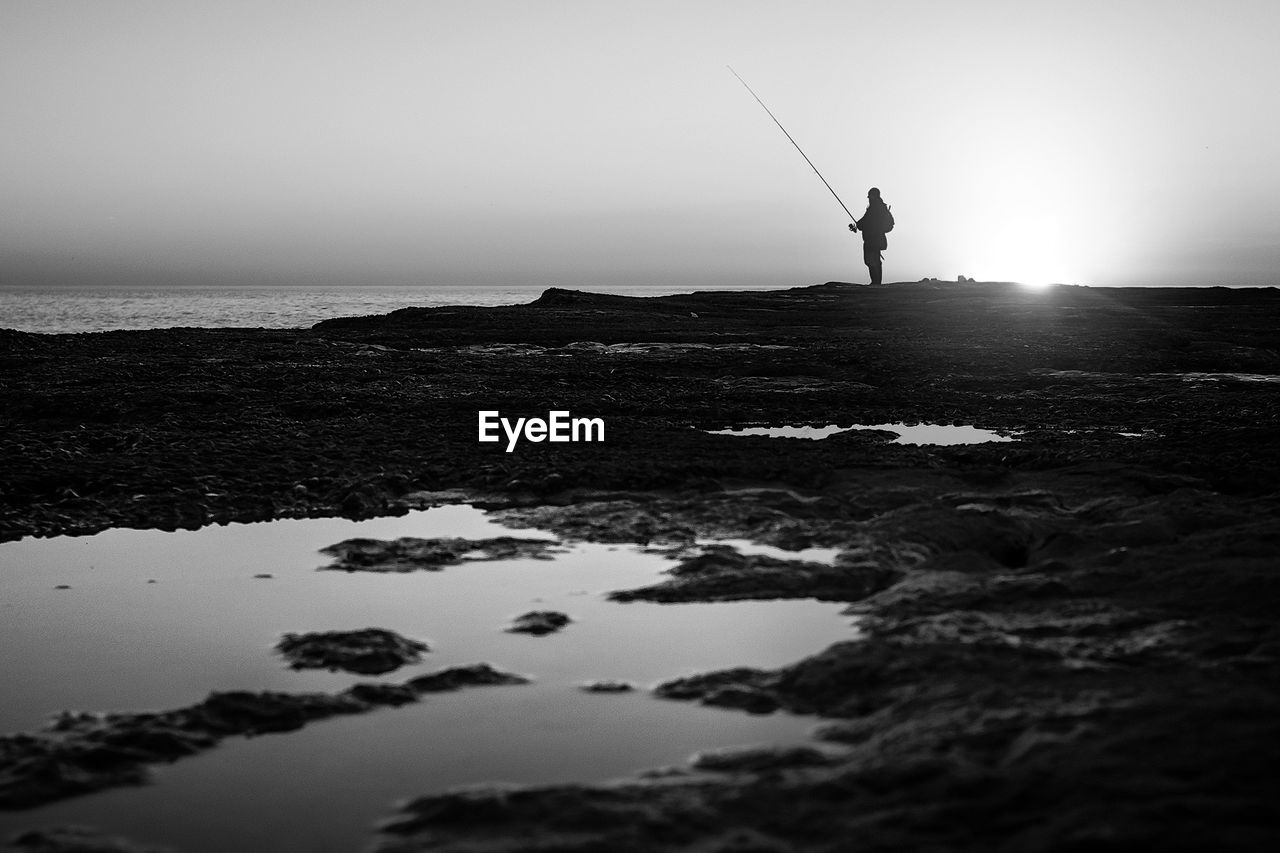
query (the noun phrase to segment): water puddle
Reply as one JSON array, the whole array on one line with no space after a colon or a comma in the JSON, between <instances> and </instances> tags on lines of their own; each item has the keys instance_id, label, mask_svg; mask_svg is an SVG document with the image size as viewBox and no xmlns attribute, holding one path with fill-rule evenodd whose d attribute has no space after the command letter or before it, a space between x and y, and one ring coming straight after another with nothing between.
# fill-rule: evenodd
<instances>
[{"instance_id":1,"label":"water puddle","mask_svg":"<svg viewBox=\"0 0 1280 853\"><path fill-rule=\"evenodd\" d=\"M976 427L938 424L920 424L890 423L888 424L841 426L835 424L824 426L758 426L706 431L712 434L743 436L765 436L775 438L793 438L819 440L835 434L855 430L879 430L895 432L899 436L891 443L914 445L951 445L1015 441L1014 437Z\"/></svg>"},{"instance_id":2,"label":"water puddle","mask_svg":"<svg viewBox=\"0 0 1280 853\"><path fill-rule=\"evenodd\" d=\"M140 710L178 708L198 702L213 690L339 691L358 681L403 682L423 672L482 661L535 678L533 685L476 689L426 696L419 704L319 722L288 734L228 739L210 752L153 770L154 785L107 791L21 812L0 813L0 838L31 827L76 823L193 853L231 850L351 851L364 846L372 824L400 798L478 782L594 782L683 761L694 751L737 744L798 742L814 720L781 714L758 716L654 699L643 688L659 680L728 666L782 666L856 633L840 604L805 601L670 605L608 602L606 592L651 584L672 561L634 547L576 544L550 561L523 559L465 563L436 572L382 573L315 571L330 560L317 549L351 538L540 536L537 532L504 529L470 507L456 506L361 522L338 519L292 520L174 532L111 530L93 536L0 543L0 683L6 684L0 731L30 730L57 710ZM291 671L270 649L284 632L364 629L383 627L431 644L423 662L375 679L321 671ZM532 609L561 610L574 621L557 634L537 638L503 631L513 617ZM585 694L577 685L593 679L625 679L643 689L625 694Z\"/></svg>"},{"instance_id":3,"label":"water puddle","mask_svg":"<svg viewBox=\"0 0 1280 853\"><path fill-rule=\"evenodd\" d=\"M1186 382L1232 382L1255 383L1280 383L1280 375L1243 372L1199 372L1131 374L1068 370L1033 369L1031 374L1055 379L1112 382L1153 381L1180 380Z\"/></svg>"},{"instance_id":4,"label":"water puddle","mask_svg":"<svg viewBox=\"0 0 1280 853\"><path fill-rule=\"evenodd\" d=\"M731 547L745 555L758 555L787 560L827 563L832 563L843 549L835 548L812 547L793 551L774 546L743 539L699 539L696 543L701 546L723 545Z\"/></svg>"},{"instance_id":5,"label":"water puddle","mask_svg":"<svg viewBox=\"0 0 1280 853\"><path fill-rule=\"evenodd\" d=\"M630 342L608 344L592 341L576 341L557 347L523 343L478 344L443 348L419 348L414 351L427 353L438 352L461 353L472 355L538 355L569 356L583 352L591 352L604 355L645 355L673 356L704 352L720 352L765 353L794 349L792 345L743 343Z\"/></svg>"},{"instance_id":6,"label":"water puddle","mask_svg":"<svg viewBox=\"0 0 1280 853\"><path fill-rule=\"evenodd\" d=\"M1151 429L1146 429L1139 431L1117 430L1110 428L1074 429L1062 429L1036 428L1022 431L1017 435L1028 436L1038 438L1044 435L1055 436L1086 436L1113 435L1125 438L1151 439L1160 437L1160 433Z\"/></svg>"},{"instance_id":7,"label":"water puddle","mask_svg":"<svg viewBox=\"0 0 1280 853\"><path fill-rule=\"evenodd\" d=\"M1233 381L1253 383L1280 383L1280 375L1230 372L1192 372L1179 374L1167 374L1167 375L1179 377L1185 381L1198 382L1227 381Z\"/></svg>"}]
</instances>

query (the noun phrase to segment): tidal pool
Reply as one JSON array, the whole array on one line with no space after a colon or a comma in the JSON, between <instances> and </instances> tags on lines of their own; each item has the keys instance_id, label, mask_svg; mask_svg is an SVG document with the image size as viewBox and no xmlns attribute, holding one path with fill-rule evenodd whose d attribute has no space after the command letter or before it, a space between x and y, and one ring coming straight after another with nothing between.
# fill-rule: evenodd
<instances>
[{"instance_id":1,"label":"tidal pool","mask_svg":"<svg viewBox=\"0 0 1280 853\"><path fill-rule=\"evenodd\" d=\"M1186 381L1201 381L1199 382L1230 380L1255 383L1275 383L1280 382L1280 375L1233 372L1191 372L1180 374L1168 374L1170 375L1179 376Z\"/></svg>"},{"instance_id":2,"label":"tidal pool","mask_svg":"<svg viewBox=\"0 0 1280 853\"><path fill-rule=\"evenodd\" d=\"M636 547L575 544L554 559L470 562L435 572L388 574L315 570L330 561L317 550L347 538L550 536L502 527L470 507L455 506L360 522L338 519L292 520L174 532L111 530L92 536L0 542L0 683L6 684L0 731L32 730L56 710L160 710L194 704L213 690L339 691L358 681L404 682L415 675L453 665L484 662L534 678L532 685L482 688L426 696L420 704L312 723L301 731L225 741L209 752L153 769L153 785L104 791L26 811L0 813L0 839L25 828L75 823L184 851L352 851L364 846L374 822L399 798L482 782L595 782L685 760L695 751L734 744L799 742L814 720L782 714L759 716L655 699L643 689L657 681L720 667L784 665L857 633L840 605L808 600L669 605L609 602L606 592L653 583L671 561ZM431 644L422 662L376 678L289 669L271 648L284 632L364 629L382 627ZM544 638L504 632L512 617L532 609L560 609L574 622ZM588 694L577 685L593 679L629 680L642 689L629 694Z\"/></svg>"},{"instance_id":3,"label":"tidal pool","mask_svg":"<svg viewBox=\"0 0 1280 853\"><path fill-rule=\"evenodd\" d=\"M890 443L916 445L951 445L990 442L1009 442L1017 439L994 431L963 425L887 423L888 424L842 426L833 424L824 426L758 426L706 431L712 434L743 436L764 436L776 438L795 438L815 440L823 439L835 434L855 430L881 430L895 432L899 437Z\"/></svg>"}]
</instances>

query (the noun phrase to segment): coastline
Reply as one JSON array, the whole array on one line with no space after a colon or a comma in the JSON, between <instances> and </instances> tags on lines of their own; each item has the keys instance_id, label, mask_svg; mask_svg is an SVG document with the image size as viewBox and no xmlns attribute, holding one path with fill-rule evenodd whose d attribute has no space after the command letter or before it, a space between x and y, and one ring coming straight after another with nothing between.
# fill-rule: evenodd
<instances>
[{"instance_id":1,"label":"coastline","mask_svg":"<svg viewBox=\"0 0 1280 853\"><path fill-rule=\"evenodd\" d=\"M379 835L377 850L460 849L480 838L500 849L525 849L530 836L559 849L733 849L919 849L1069 849L1098 844L1256 850L1280 839L1270 808L1280 790L1274 767L1280 731L1280 583L1275 574L1280 516L1280 293L1274 289L1022 288L1008 284L927 282L871 288L832 283L806 288L633 297L550 289L528 306L408 308L387 315L324 321L309 329L179 329L54 336L0 330L4 430L0 445L0 539L88 533L115 526L173 529L293 517L371 517L453 502L487 507L507 525L546 528L570 540L688 545L699 537L747 539L784 548L840 548L832 572L802 576L786 567L713 553L660 594L682 602L823 595L861 615L865 635L777 670L728 670L667 684L665 696L734 709L782 708L825 716L821 740L841 753L774 752L613 786L576 786L436 795L407 804ZM882 433L853 431L814 441L714 435L708 431L750 424L962 424L1018 434L1015 443L899 446ZM475 424L482 409L532 416L560 409L607 422L607 440L597 443L478 443Z\"/></svg>"}]
</instances>

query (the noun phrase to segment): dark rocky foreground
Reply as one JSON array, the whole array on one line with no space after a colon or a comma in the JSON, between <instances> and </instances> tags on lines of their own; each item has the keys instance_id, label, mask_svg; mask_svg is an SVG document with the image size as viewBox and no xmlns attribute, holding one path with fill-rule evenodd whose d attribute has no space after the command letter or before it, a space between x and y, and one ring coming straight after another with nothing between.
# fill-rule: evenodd
<instances>
[{"instance_id":1,"label":"dark rocky foreground","mask_svg":"<svg viewBox=\"0 0 1280 853\"><path fill-rule=\"evenodd\" d=\"M148 766L172 761L210 749L227 737L294 731L314 721L418 702L423 694L446 692L468 687L527 684L529 680L484 663L445 669L416 677L404 683L358 683L340 693L214 692L197 705L160 712L124 713L63 712L37 732L0 735L0 809L20 809L114 786L142 784L148 777Z\"/></svg>"},{"instance_id":2,"label":"dark rocky foreground","mask_svg":"<svg viewBox=\"0 0 1280 853\"><path fill-rule=\"evenodd\" d=\"M1280 492L1280 290L1023 288L1008 285L924 283L870 288L829 285L785 291L632 299L553 290L528 307L419 309L322 323L310 330L168 330L50 337L0 330L0 538L89 532L115 525L175 527L303 515L369 516L462 499L500 510L505 523L550 529L567 538L649 543L682 556L667 583L614 596L674 602L809 596L848 602L867 634L775 671L741 668L667 682L658 695L746 712L805 711L826 717L813 748L717 755L610 786L478 790L413 799L383 825L377 850L892 850L1274 849L1280 841ZM970 424L1020 433L1018 442L951 447L896 446L882 433L850 431L819 442L711 435L700 430L750 423L873 424L899 421ZM541 418L552 408L606 421L605 443L478 443L477 411ZM820 545L842 549L834 566L690 547L699 536L753 539L791 549ZM443 565L461 555L437 543L423 552Z\"/></svg>"}]
</instances>

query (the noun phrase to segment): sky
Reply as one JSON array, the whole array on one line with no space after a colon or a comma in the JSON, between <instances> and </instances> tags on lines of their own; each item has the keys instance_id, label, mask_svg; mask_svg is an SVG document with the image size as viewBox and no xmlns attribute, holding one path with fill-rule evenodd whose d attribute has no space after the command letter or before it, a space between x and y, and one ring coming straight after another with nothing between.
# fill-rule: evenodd
<instances>
[{"instance_id":1,"label":"sky","mask_svg":"<svg viewBox=\"0 0 1280 853\"><path fill-rule=\"evenodd\" d=\"M861 216L870 186L879 186L897 221L884 262L886 282L935 277L1099 285L1280 285L1280 4L1272 0L1043 0L771 0L359 0L192 0L0 0L0 285L365 284L595 286L796 286L832 280L866 282L860 242L841 206L726 65L733 67L768 105L852 212Z\"/></svg>"}]
</instances>

